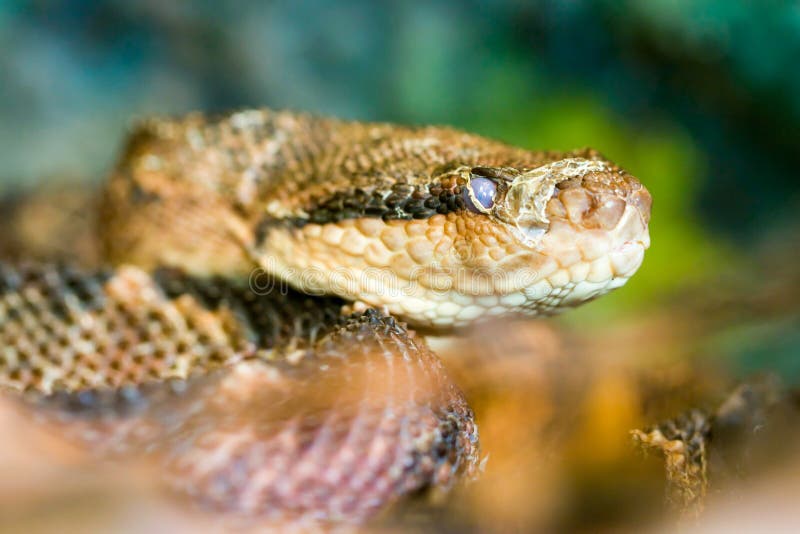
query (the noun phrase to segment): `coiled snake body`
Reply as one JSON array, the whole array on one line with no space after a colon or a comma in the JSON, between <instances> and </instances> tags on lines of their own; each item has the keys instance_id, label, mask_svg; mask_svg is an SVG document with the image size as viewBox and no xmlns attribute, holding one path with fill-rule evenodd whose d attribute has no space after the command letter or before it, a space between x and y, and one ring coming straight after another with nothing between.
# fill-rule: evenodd
<instances>
[{"instance_id":1,"label":"coiled snake body","mask_svg":"<svg viewBox=\"0 0 800 534\"><path fill-rule=\"evenodd\" d=\"M352 122L267 110L252 110L215 118L149 119L136 126L102 195L97 225L105 269L21 263L0 266L0 385L55 428L105 454L147 453L162 466L167 484L213 509L281 521L361 522L398 497L428 486L449 486L462 473L474 473L478 459L477 432L468 404L424 342L409 329L446 333L488 318L518 314L538 316L559 312L620 286L638 269L647 245L650 195L636 179L591 150L568 153L527 151L453 129Z\"/></svg>"}]
</instances>

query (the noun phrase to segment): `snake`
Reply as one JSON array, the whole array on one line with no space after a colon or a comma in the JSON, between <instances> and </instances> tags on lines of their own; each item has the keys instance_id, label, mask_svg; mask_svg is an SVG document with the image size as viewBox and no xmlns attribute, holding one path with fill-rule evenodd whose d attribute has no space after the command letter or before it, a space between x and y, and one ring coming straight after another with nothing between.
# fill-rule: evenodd
<instances>
[{"instance_id":1,"label":"snake","mask_svg":"<svg viewBox=\"0 0 800 534\"><path fill-rule=\"evenodd\" d=\"M120 458L135 454L154 462L165 487L216 513L275 522L363 523L400 499L427 489L447 489L480 473L481 455L474 413L423 335L459 335L480 322L554 315L621 287L638 270L649 243L650 193L636 178L591 148L566 152L528 150L446 126L414 126L349 120L264 108L209 115L143 118L133 126L98 197L94 236L102 262L11 260L0 262L0 390L35 420L98 455Z\"/></svg>"}]
</instances>

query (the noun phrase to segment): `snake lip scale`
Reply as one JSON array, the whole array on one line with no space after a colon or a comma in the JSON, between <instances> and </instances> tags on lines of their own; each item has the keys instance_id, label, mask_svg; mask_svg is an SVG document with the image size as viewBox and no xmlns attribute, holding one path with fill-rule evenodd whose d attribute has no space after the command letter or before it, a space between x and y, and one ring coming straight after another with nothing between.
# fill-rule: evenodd
<instances>
[{"instance_id":1,"label":"snake lip scale","mask_svg":"<svg viewBox=\"0 0 800 534\"><path fill-rule=\"evenodd\" d=\"M259 108L209 118L201 114L141 120L133 129L101 193L94 237L103 259L96 265L74 256L71 268L55 263L0 263L0 387L40 422L100 455L138 458L158 466L165 486L221 514L278 524L362 523L401 497L429 487L445 488L477 474L480 456L474 414L438 359L415 331L456 332L480 321L515 315L538 317L562 312L623 285L639 267L649 243L650 194L636 178L591 149L564 153L529 151L447 127L358 122ZM280 283L281 291L258 291L252 282L256 271ZM52 236L64 251L66 237Z\"/></svg>"}]
</instances>

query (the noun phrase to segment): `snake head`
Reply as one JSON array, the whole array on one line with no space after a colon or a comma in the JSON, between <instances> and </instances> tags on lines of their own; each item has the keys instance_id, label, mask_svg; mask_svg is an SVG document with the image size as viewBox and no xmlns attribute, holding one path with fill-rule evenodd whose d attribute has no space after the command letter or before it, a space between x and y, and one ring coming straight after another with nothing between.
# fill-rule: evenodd
<instances>
[{"instance_id":1,"label":"snake head","mask_svg":"<svg viewBox=\"0 0 800 534\"><path fill-rule=\"evenodd\" d=\"M383 309L415 328L447 329L466 326L479 319L513 314L544 315L561 311L621 286L640 266L649 241L650 194L636 179L592 150L564 153L530 151L446 127L406 127L382 123L359 123L259 109L210 120L195 114L179 120L153 119L138 127L105 191L101 230L108 260L113 264L131 263L148 268L167 265L205 276L217 274L241 279L262 271L307 293L336 295L357 305Z\"/></svg>"},{"instance_id":2,"label":"snake head","mask_svg":"<svg viewBox=\"0 0 800 534\"><path fill-rule=\"evenodd\" d=\"M519 312L536 315L551 314L592 299L625 283L637 270L650 243L648 231L651 202L651 195L638 180L612 163L592 152L570 154L535 168L493 167L474 167L461 174L466 223L463 242L469 244L467 254L461 254L461 266L468 269L492 269L490 290L499 296L496 313ZM488 293L487 288L480 288L480 295Z\"/></svg>"},{"instance_id":3,"label":"snake head","mask_svg":"<svg viewBox=\"0 0 800 534\"><path fill-rule=\"evenodd\" d=\"M471 165L460 163L432 176L421 176L419 185L401 184L382 200L405 218L377 217L365 213L340 220L325 219L294 229L272 229L267 241L269 248L259 262L272 272L302 272L310 282L300 287L314 287L366 305L384 309L416 328L435 331L468 326L478 320L518 314L536 316L555 314L622 286L639 267L649 243L648 229L651 197L640 181L593 152L558 154L547 153L539 165L514 166L515 159L521 152L510 152L501 157L487 153L494 165L480 164L480 157ZM294 281L292 274L279 276Z\"/></svg>"}]
</instances>

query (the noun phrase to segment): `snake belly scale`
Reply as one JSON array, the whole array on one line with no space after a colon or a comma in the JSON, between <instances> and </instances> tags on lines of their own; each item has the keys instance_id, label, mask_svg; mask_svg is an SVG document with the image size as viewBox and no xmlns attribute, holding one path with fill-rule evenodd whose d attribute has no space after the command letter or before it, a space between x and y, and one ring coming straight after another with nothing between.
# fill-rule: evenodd
<instances>
[{"instance_id":1,"label":"snake belly scale","mask_svg":"<svg viewBox=\"0 0 800 534\"><path fill-rule=\"evenodd\" d=\"M475 475L479 458L476 426L466 400L416 331L457 333L475 322L513 315L543 316L558 313L623 285L639 266L649 242L650 194L635 178L591 149L565 153L528 151L446 127L416 127L347 121L261 108L212 118L201 115L143 120L133 130L99 199L96 234L103 265L13 262L0 266L0 387L52 427L102 455L144 454L163 466L164 483L209 508L274 521L362 522L404 495L432 486L447 488L462 475Z\"/></svg>"}]
</instances>

